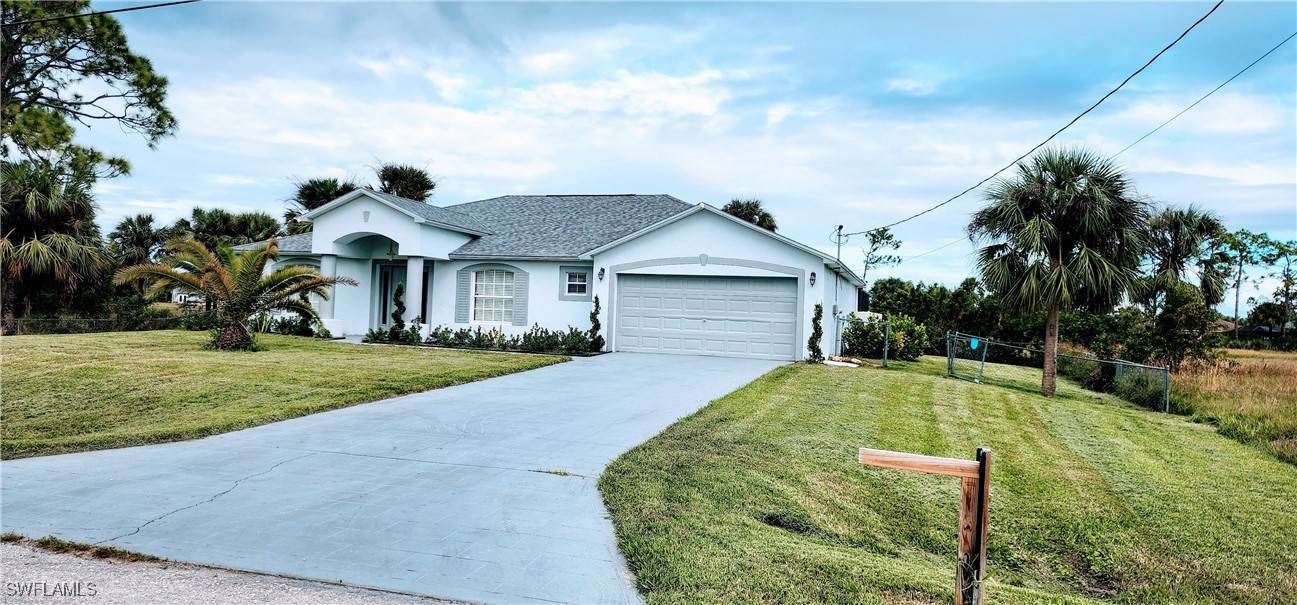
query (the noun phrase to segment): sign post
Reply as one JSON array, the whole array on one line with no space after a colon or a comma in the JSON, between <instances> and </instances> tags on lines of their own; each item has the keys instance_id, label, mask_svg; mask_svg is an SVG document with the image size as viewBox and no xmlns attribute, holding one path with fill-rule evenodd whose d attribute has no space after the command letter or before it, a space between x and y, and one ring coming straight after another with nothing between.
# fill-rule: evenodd
<instances>
[{"instance_id":1,"label":"sign post","mask_svg":"<svg viewBox=\"0 0 1297 605\"><path fill-rule=\"evenodd\" d=\"M975 460L955 459L864 448L859 449L859 463L878 467L955 476L961 478L961 490L958 541L958 560L956 572L956 605L982 605L984 601L984 581L985 573L991 451L987 448L978 448Z\"/></svg>"}]
</instances>

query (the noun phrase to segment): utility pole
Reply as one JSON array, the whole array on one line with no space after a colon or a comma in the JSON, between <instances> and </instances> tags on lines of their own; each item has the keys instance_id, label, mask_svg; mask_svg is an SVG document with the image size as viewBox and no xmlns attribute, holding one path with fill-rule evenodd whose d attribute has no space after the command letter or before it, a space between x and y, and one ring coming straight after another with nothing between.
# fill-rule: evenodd
<instances>
[{"instance_id":1,"label":"utility pole","mask_svg":"<svg viewBox=\"0 0 1297 605\"><path fill-rule=\"evenodd\" d=\"M840 304L840 284L841 276L839 272L842 266L841 259L841 250L843 237L842 233L844 226L840 224L836 226L835 235L837 246L837 250L835 258L838 262L839 267L839 271L835 271L835 281L834 285L835 295L835 302L833 310L834 322L834 355L842 355L841 344L841 320L839 316L841 315Z\"/></svg>"}]
</instances>

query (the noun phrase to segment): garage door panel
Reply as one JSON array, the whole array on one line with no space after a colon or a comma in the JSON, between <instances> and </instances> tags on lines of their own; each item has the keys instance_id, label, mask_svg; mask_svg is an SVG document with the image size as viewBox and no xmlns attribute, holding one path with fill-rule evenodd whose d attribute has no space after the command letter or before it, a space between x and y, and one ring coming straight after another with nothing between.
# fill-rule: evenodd
<instances>
[{"instance_id":1,"label":"garage door panel","mask_svg":"<svg viewBox=\"0 0 1297 605\"><path fill-rule=\"evenodd\" d=\"M723 355L783 359L795 358L797 284L791 278L645 275L619 275L617 298L617 350L674 353Z\"/></svg>"}]
</instances>

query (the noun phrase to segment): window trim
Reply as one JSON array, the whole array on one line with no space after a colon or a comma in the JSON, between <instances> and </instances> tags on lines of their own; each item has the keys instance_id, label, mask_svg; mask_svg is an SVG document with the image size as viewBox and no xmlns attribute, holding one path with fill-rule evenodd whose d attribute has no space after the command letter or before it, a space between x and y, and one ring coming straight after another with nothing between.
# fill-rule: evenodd
<instances>
[{"instance_id":1,"label":"window trim","mask_svg":"<svg viewBox=\"0 0 1297 605\"><path fill-rule=\"evenodd\" d=\"M563 301L572 301L583 302L592 300L594 283L593 282L593 269L592 265L587 265L583 266L559 266L558 277L558 300ZM586 292L581 294L569 294L567 291L569 273L583 273L586 277Z\"/></svg>"},{"instance_id":2,"label":"window trim","mask_svg":"<svg viewBox=\"0 0 1297 605\"><path fill-rule=\"evenodd\" d=\"M517 298L517 274L515 270L502 267L481 267L470 270L469 293L469 323L474 325L491 326L497 326L514 325L515 306ZM494 271L508 274L508 285L511 290L510 296L480 296L476 293L478 281L478 274L483 272ZM477 305L479 298L504 299L509 299L508 319L496 320L480 320L476 318Z\"/></svg>"}]
</instances>

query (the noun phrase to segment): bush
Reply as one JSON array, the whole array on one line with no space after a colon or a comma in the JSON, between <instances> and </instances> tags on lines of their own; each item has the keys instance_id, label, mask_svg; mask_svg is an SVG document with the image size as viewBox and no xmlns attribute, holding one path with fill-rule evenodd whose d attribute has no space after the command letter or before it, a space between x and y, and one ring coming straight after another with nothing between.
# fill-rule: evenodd
<instances>
[{"instance_id":1,"label":"bush","mask_svg":"<svg viewBox=\"0 0 1297 605\"><path fill-rule=\"evenodd\" d=\"M535 324L527 332L519 336L508 336L495 329L483 331L481 327L454 329L444 326L432 327L423 343L431 346L529 352L534 353L559 353L573 355L585 354L591 350L592 346L589 332L571 326L565 331L552 331Z\"/></svg>"},{"instance_id":2,"label":"bush","mask_svg":"<svg viewBox=\"0 0 1297 605\"><path fill-rule=\"evenodd\" d=\"M297 316L292 317L281 317L276 319L272 322L270 331L277 334L300 336L309 337L315 336L315 330L313 326L313 322L308 318Z\"/></svg>"},{"instance_id":3,"label":"bush","mask_svg":"<svg viewBox=\"0 0 1297 605\"><path fill-rule=\"evenodd\" d=\"M1113 392L1118 396L1128 401L1150 409L1161 410L1165 408L1164 389L1165 385L1163 375L1159 372L1136 369L1130 369L1113 381Z\"/></svg>"},{"instance_id":4,"label":"bush","mask_svg":"<svg viewBox=\"0 0 1297 605\"><path fill-rule=\"evenodd\" d=\"M927 331L925 326L904 315L897 315L887 320L891 329L885 329L882 322L864 322L853 313L848 316L848 323L843 332L844 355L866 358L878 358L883 356L884 333L889 331L888 348L888 358L906 361L915 361L922 355L927 343Z\"/></svg>"},{"instance_id":5,"label":"bush","mask_svg":"<svg viewBox=\"0 0 1297 605\"><path fill-rule=\"evenodd\" d=\"M389 333L387 330L375 329L370 329L362 339L362 342L367 343L386 343L389 339Z\"/></svg>"},{"instance_id":6,"label":"bush","mask_svg":"<svg viewBox=\"0 0 1297 605\"><path fill-rule=\"evenodd\" d=\"M182 318L181 323L183 329L194 331L204 331L216 329L220 324L215 311L204 311L185 314Z\"/></svg>"},{"instance_id":7,"label":"bush","mask_svg":"<svg viewBox=\"0 0 1297 605\"><path fill-rule=\"evenodd\" d=\"M815 307L812 322L812 329L810 337L807 344L808 354L806 361L809 363L822 363L824 359L820 343L823 336L822 319L823 321L823 303L817 303Z\"/></svg>"},{"instance_id":8,"label":"bush","mask_svg":"<svg viewBox=\"0 0 1297 605\"><path fill-rule=\"evenodd\" d=\"M598 352L602 351L606 343L604 337L600 334L601 328L601 323L599 319L599 314L601 310L599 297L596 294L593 298L593 308L589 316L591 324L589 335L589 352Z\"/></svg>"}]
</instances>

